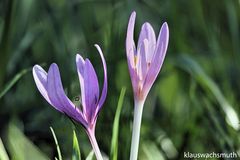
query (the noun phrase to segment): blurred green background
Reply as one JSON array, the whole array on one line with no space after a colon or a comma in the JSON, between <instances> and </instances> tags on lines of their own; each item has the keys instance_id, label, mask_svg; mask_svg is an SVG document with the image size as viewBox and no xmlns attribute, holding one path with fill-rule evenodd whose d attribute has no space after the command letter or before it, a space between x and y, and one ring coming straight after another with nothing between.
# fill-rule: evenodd
<instances>
[{"instance_id":1,"label":"blurred green background","mask_svg":"<svg viewBox=\"0 0 240 160\"><path fill-rule=\"evenodd\" d=\"M125 53L125 41L128 18L134 9L137 13L137 17L135 29L135 40L137 40L141 25L146 21L150 22L157 34L163 22L168 22L170 33L170 39L166 58L161 71L147 98L144 109L142 125L139 156L139 160L158 160L165 159L176 160L183 159L183 152L240 152L239 118L240 86L240 68L239 64L240 56L240 2L236 0L177 0L135 0L129 1L123 0L0 0L0 144L0 159L8 154L9 158L17 160L33 159L54 159L57 153L53 137L49 127L53 127L57 136L62 153L64 159L70 159L72 152L72 133L73 125L69 119L52 108L39 93L33 80L31 69L34 64L39 64L47 70L50 64L54 62L59 65L62 79L68 97L73 100L80 92L75 63L75 56L77 52L85 57L89 57L97 71L101 87L103 80L103 71L100 58L94 46L95 42L100 45L107 61L109 86L107 99L98 119L96 131L96 136L102 151L109 157L110 153L113 122L119 96L122 87L126 86L126 93L120 117L118 147L118 159L128 159L130 148L133 113L133 97ZM82 158L86 157L92 148L83 129L79 126L77 132Z\"/></svg>"}]
</instances>

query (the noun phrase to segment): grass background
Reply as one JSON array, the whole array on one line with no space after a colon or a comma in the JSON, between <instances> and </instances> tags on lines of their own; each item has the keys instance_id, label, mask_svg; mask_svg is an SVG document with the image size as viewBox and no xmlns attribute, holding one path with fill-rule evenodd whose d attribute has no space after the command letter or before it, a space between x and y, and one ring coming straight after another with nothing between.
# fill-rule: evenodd
<instances>
[{"instance_id":1,"label":"grass background","mask_svg":"<svg viewBox=\"0 0 240 160\"><path fill-rule=\"evenodd\" d=\"M59 65L63 84L69 98L73 100L80 92L75 63L75 56L77 52L85 57L89 57L96 69L101 85L103 80L103 72L100 58L94 46L95 42L100 45L107 61L109 86L107 99L97 121L96 136L101 149L106 155L110 155L113 122L119 96L122 87L126 86L126 92L120 117L118 147L118 159L128 159L130 150L131 132L133 113L133 95L126 62L125 47L126 30L129 16L134 9L137 13L137 18L135 30L135 39L137 39L142 24L146 21L150 22L157 34L163 22L168 22L170 33L170 40L166 58L161 71L149 94L144 108L139 159L147 159L151 160L168 159L176 160L183 159L183 152L239 152L239 113L240 85L239 81L240 69L239 63L240 57L239 25L240 15L239 0L197 0L193 1L181 0L129 0L40 0L0 0L0 7L0 149L0 157L6 157L6 152L11 159L22 160L31 158L40 159L54 159L57 153L54 141L49 126L53 127L57 136L60 147L62 151L63 159L70 159L72 154L72 132L73 126L70 120L52 108L42 97L35 86L31 72L33 64L41 64L46 70L51 63L55 62ZM86 157L92 148L83 130L79 127L77 134L82 158Z\"/></svg>"}]
</instances>

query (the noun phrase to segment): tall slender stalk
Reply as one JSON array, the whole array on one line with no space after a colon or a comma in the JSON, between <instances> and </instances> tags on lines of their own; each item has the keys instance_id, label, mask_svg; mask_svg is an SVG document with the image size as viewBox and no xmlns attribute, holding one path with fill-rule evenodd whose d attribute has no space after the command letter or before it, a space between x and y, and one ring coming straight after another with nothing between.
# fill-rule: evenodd
<instances>
[{"instance_id":1,"label":"tall slender stalk","mask_svg":"<svg viewBox=\"0 0 240 160\"><path fill-rule=\"evenodd\" d=\"M132 133L131 151L130 156L130 160L137 160L138 154L139 143L140 135L141 124L142 114L143 109L144 101L135 101L134 112L133 128Z\"/></svg>"},{"instance_id":2,"label":"tall slender stalk","mask_svg":"<svg viewBox=\"0 0 240 160\"><path fill-rule=\"evenodd\" d=\"M89 130L87 131L88 135L89 138L94 152L96 156L97 160L103 160L103 158L100 151L98 144L95 137L95 132L91 130Z\"/></svg>"}]
</instances>

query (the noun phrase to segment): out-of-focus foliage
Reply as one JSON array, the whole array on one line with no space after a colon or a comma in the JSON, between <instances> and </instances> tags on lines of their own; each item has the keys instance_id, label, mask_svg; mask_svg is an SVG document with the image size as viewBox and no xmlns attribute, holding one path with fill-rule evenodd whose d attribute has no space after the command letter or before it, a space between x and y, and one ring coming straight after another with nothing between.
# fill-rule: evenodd
<instances>
[{"instance_id":1,"label":"out-of-focus foliage","mask_svg":"<svg viewBox=\"0 0 240 160\"><path fill-rule=\"evenodd\" d=\"M9 158L6 151L1 139L0 140L0 159L3 160L9 160Z\"/></svg>"},{"instance_id":2,"label":"out-of-focus foliage","mask_svg":"<svg viewBox=\"0 0 240 160\"><path fill-rule=\"evenodd\" d=\"M130 13L134 10L138 13L135 30L136 40L142 24L147 21L153 25L154 31L158 32L162 23L167 20L170 31L170 40L167 55L160 74L149 94L144 109L141 132L139 159L171 159L176 160L183 159L183 152L231 152L240 150L239 140L240 86L239 80L240 70L239 62L240 58L240 24L240 3L236 0L190 0L131 0L50 0L0 0L0 94L4 93L0 100L0 137L4 143L0 146L0 156L5 156L6 150L10 160L16 158L21 159L32 156L37 156L41 159L58 157L56 146L49 127L53 125L62 153L63 159L70 159L72 155L72 131L74 127L69 119L52 108L42 97L35 85L30 71L18 77L19 73L36 64L47 64L43 67L47 70L50 64L55 62L59 65L65 90L69 98L75 101L80 92L75 63L75 56L78 52L85 57L89 57L97 71L101 85L103 81L103 71L100 58L94 46L97 42L102 48L107 61L108 71L109 89L106 102L99 115L96 131L96 135L101 151L110 157L114 116L117 108L119 94L122 87L126 85L126 95L124 100L119 123L118 142L118 159L128 159L130 148L133 111L133 95L127 65L125 53L125 41L127 24ZM83 129L79 125L77 133L82 158L92 155L90 143Z\"/></svg>"},{"instance_id":3,"label":"out-of-focus foliage","mask_svg":"<svg viewBox=\"0 0 240 160\"><path fill-rule=\"evenodd\" d=\"M0 100L11 88L11 86L12 88L14 84L24 75L29 71L32 69L23 69L20 73L16 74L12 80L10 80L8 84L6 84L2 91L0 93Z\"/></svg>"},{"instance_id":4,"label":"out-of-focus foliage","mask_svg":"<svg viewBox=\"0 0 240 160\"><path fill-rule=\"evenodd\" d=\"M7 146L9 149L11 157L11 159L16 160L21 160L32 159L34 156L34 159L39 160L46 160L47 158L47 156L38 149L38 148L33 145L31 141L29 141L17 127L15 124L10 123L7 130Z\"/></svg>"}]
</instances>

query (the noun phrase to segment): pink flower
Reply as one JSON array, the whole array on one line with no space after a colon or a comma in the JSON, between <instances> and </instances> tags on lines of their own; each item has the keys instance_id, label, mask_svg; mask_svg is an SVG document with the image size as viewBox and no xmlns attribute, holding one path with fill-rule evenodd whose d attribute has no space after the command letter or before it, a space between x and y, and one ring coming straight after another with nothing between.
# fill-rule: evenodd
<instances>
[{"instance_id":1,"label":"pink flower","mask_svg":"<svg viewBox=\"0 0 240 160\"><path fill-rule=\"evenodd\" d=\"M169 38L169 31L168 26L166 22L162 25L157 41L156 42L156 37L153 29L151 25L146 21L142 26L138 41L137 49L134 40L134 29L136 14L137 13L133 12L130 17L128 25L126 43L126 51L130 75L134 92L134 97L135 101L144 101L157 76L160 71L162 65L166 54Z\"/></svg>"}]
</instances>

